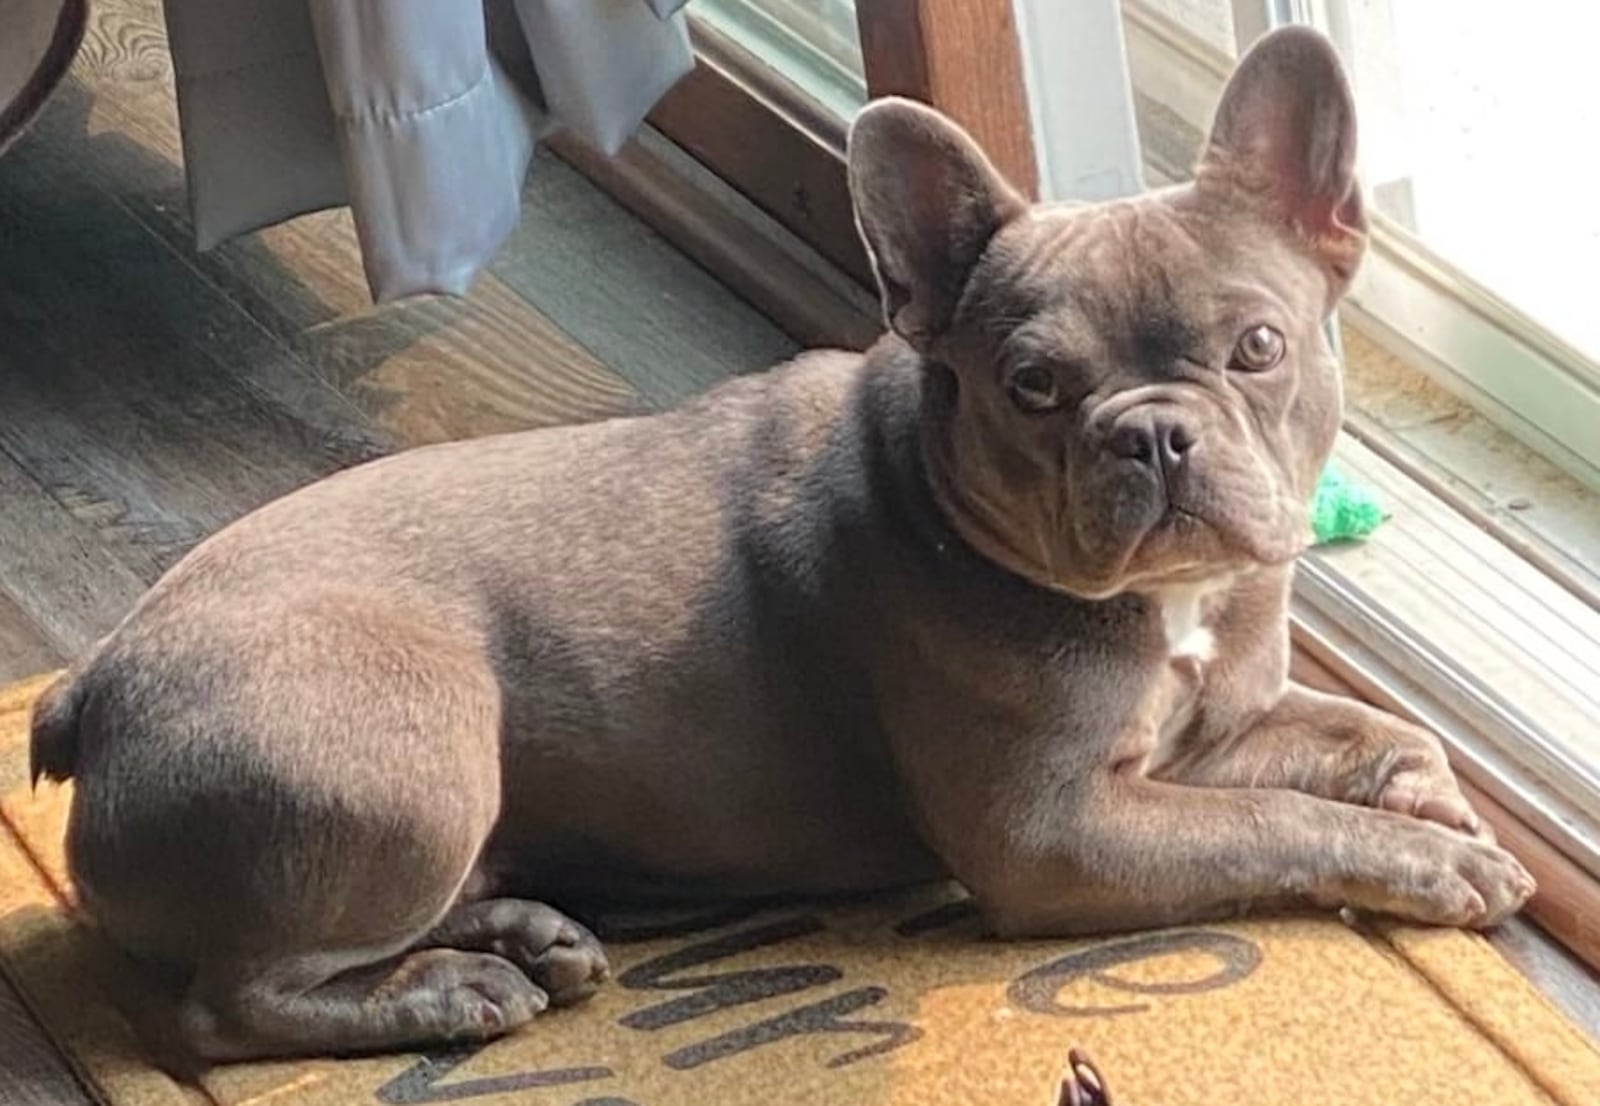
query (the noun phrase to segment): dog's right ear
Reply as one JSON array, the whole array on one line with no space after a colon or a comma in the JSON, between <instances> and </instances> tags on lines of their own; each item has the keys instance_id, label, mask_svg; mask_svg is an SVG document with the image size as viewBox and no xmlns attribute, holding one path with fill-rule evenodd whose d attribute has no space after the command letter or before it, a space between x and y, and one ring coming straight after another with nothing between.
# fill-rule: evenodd
<instances>
[{"instance_id":1,"label":"dog's right ear","mask_svg":"<svg viewBox=\"0 0 1600 1106\"><path fill-rule=\"evenodd\" d=\"M1195 179L1199 190L1227 207L1253 209L1309 247L1330 278L1335 298L1349 285L1366 246L1367 221L1356 175L1356 119L1354 98L1338 55L1328 38L1306 26L1290 25L1263 36L1246 54L1226 87Z\"/></svg>"},{"instance_id":2,"label":"dog's right ear","mask_svg":"<svg viewBox=\"0 0 1600 1106\"><path fill-rule=\"evenodd\" d=\"M997 230L1026 210L1027 201L1003 179L971 137L939 112L910 100L889 97L869 104L855 119L848 142L849 179L857 223L878 280L886 324L915 347L923 348L949 327L968 279Z\"/></svg>"}]
</instances>

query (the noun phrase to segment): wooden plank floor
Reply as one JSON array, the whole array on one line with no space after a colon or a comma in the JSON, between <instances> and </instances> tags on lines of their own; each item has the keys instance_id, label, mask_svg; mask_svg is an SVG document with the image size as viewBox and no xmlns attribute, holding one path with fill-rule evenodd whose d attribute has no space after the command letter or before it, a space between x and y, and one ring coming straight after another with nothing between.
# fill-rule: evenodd
<instances>
[{"instance_id":1,"label":"wooden plank floor","mask_svg":"<svg viewBox=\"0 0 1600 1106\"><path fill-rule=\"evenodd\" d=\"M351 221L344 211L312 215L197 256L190 245L171 78L157 0L104 0L73 74L32 133L0 162L0 511L12 523L0 535L0 679L75 652L108 628L139 592L198 539L254 506L339 467L403 446L597 417L675 401L737 371L762 367L792 352L785 336L552 155L540 155L529 179L522 227L466 300L428 299L373 309L369 303Z\"/></svg>"},{"instance_id":2,"label":"wooden plank floor","mask_svg":"<svg viewBox=\"0 0 1600 1106\"><path fill-rule=\"evenodd\" d=\"M525 196L525 220L506 249L465 300L428 299L374 309L368 301L351 222L343 211L312 215L198 256L190 245L171 80L157 0L99 0L75 73L32 132L0 162L0 627L0 682L58 665L112 626L141 591L198 539L252 507L330 471L395 449L427 442L599 417L673 402L733 373L765 367L793 351L774 327L553 156L538 157ZM0 979L0 1106L83 1104L90 1099ZM1593 984L1525 926L1507 948L1553 994L1600 1027Z\"/></svg>"}]
</instances>

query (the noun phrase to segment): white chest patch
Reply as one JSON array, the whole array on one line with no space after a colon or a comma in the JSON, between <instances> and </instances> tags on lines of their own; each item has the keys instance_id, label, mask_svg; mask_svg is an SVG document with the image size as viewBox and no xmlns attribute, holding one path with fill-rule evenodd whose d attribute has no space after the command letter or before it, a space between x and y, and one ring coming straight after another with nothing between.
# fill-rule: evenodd
<instances>
[{"instance_id":1,"label":"white chest patch","mask_svg":"<svg viewBox=\"0 0 1600 1106\"><path fill-rule=\"evenodd\" d=\"M1211 581L1205 581L1190 585L1175 586L1164 589L1155 596L1160 605L1163 628L1171 659L1190 658L1204 663L1213 659L1215 647L1212 631L1204 624L1205 604L1209 597L1226 585Z\"/></svg>"}]
</instances>

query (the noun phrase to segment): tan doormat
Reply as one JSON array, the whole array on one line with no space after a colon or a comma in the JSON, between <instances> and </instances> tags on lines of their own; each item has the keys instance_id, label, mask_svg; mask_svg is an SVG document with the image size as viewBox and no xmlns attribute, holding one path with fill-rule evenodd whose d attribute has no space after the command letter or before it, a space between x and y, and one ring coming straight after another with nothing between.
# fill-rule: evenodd
<instances>
[{"instance_id":1,"label":"tan doormat","mask_svg":"<svg viewBox=\"0 0 1600 1106\"><path fill-rule=\"evenodd\" d=\"M181 1086L142 1060L131 1031L107 996L118 992L117 966L102 945L72 922L60 848L68 792L48 786L33 796L26 777L26 721L38 680L0 693L0 964L85 1080L111 1106L383 1106L460 1101L556 1106L877 1106L1054 1106L1069 1048L1085 1048L1109 1083L1117 1106L1593 1106L1600 1101L1600 1052L1482 940L1469 934L1388 927L1358 930L1328 919L1266 920L1087 941L1007 944L980 940L970 909L948 888L853 906L610 921L610 949L617 979L583 1007L544 1015L525 1031L486 1047L353 1060L239 1065L212 1071L198 1088Z\"/></svg>"}]
</instances>

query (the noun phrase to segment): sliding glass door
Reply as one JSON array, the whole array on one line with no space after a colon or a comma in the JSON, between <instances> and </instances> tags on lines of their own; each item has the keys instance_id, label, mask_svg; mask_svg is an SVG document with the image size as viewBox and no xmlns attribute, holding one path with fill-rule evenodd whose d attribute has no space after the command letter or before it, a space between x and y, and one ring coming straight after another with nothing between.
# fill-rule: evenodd
<instances>
[{"instance_id":1,"label":"sliding glass door","mask_svg":"<svg viewBox=\"0 0 1600 1106\"><path fill-rule=\"evenodd\" d=\"M854 0L695 0L688 10L777 70L807 96L840 117L849 118L866 100L867 88Z\"/></svg>"}]
</instances>

